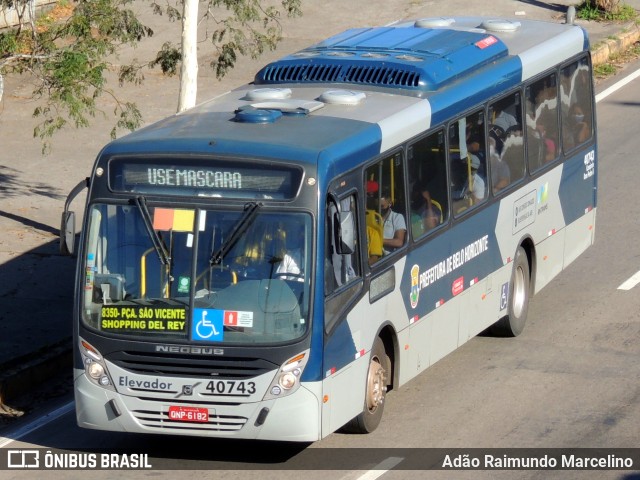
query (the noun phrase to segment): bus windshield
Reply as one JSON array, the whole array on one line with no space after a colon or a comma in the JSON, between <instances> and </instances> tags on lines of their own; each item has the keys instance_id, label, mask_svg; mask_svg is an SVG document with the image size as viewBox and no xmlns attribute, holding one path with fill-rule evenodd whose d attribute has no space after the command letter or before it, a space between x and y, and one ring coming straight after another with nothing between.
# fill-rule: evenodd
<instances>
[{"instance_id":1,"label":"bus windshield","mask_svg":"<svg viewBox=\"0 0 640 480\"><path fill-rule=\"evenodd\" d=\"M245 344L288 342L303 336L309 327L311 263L311 216L303 213L276 213L264 211L258 203L247 204L243 210L197 209L166 208L148 205L144 197L137 197L134 205L95 204L90 207L84 275L83 320L87 326L104 333L158 340Z\"/></svg>"}]
</instances>

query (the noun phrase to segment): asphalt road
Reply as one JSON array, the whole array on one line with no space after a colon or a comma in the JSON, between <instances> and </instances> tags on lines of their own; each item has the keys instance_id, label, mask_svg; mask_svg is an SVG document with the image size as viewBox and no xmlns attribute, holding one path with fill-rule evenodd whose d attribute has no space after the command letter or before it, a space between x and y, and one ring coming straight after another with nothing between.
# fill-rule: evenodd
<instances>
[{"instance_id":1,"label":"asphalt road","mask_svg":"<svg viewBox=\"0 0 640 480\"><path fill-rule=\"evenodd\" d=\"M640 141L634 122L625 120L639 117L640 80L635 80L598 103L599 139L599 195L596 244L532 299L526 330L516 339L477 337L389 396L381 426L372 434L363 436L336 434L304 448L287 445L171 437L127 435L83 430L76 427L72 412L8 444L18 431L3 432L6 448L129 449L150 455L149 462L186 470L198 469L188 475L193 478L258 479L295 479L302 474L297 470L287 470L287 466L316 449L328 449L329 455L339 452L354 456L374 448L508 448L571 448L588 447L637 448L640 444L640 297L637 286L627 291L617 288L640 269L640 224L635 206L640 203L638 153ZM336 466L336 470L317 470L311 461L304 478L370 479L380 475L386 480L404 478L467 479L606 479L627 480L640 478L638 473L614 471L480 471L468 472L418 471L362 472ZM69 479L69 472L42 472L47 479ZM114 478L114 471L91 471L91 478ZM154 477L174 478L177 472L153 470ZM127 478L147 478L150 472L127 472ZM275 465L283 470L268 470L270 459L288 460ZM322 459L326 469L326 457L319 453L308 458ZM625 74L640 68L638 64L629 66ZM24 478L13 471L7 478ZM599 85L599 92L609 85Z\"/></svg>"},{"instance_id":2,"label":"asphalt road","mask_svg":"<svg viewBox=\"0 0 640 480\"><path fill-rule=\"evenodd\" d=\"M98 102L103 114L98 114L88 129L67 128L53 138L50 155L42 156L40 140L33 138L33 128L38 122L32 118L33 109L42 103L31 98L32 80L28 77L8 76L5 80L5 93L0 106L0 232L0 345L0 402L13 404L19 394L46 380L51 374L70 365L71 320L75 259L58 254L58 237L60 217L66 196L76 183L89 174L96 155L109 140L109 133L114 122L113 111L115 99L107 95ZM457 14L500 16L562 22L567 8L574 0L547 2L524 0L494 0L490 2L468 2L464 0L431 0L418 2L411 0L326 0L322 2L304 2L304 17L297 19L282 19L284 38L276 52L267 52L259 59L240 58L236 67L220 82L209 67L214 52L206 39L208 30L201 24L199 50L200 64L198 98L200 102L251 80L254 74L263 64L316 42L348 28L386 24L402 18L419 18ZM166 78L157 71L146 71L144 85L119 88L114 74L109 76L108 83L120 101L136 101L147 124L174 113L177 103L178 77ZM155 36L142 42L135 48L124 49L114 61L114 71L119 64L136 57L142 60L153 58L162 42L180 38L180 24L150 14L147 3L139 0L130 4L155 31ZM612 22L581 22L581 26L588 30L597 53L603 52L613 37L637 38L638 29L635 25ZM80 195L71 206L81 218L84 196ZM627 5L640 9L640 0L625 0Z\"/></svg>"}]
</instances>

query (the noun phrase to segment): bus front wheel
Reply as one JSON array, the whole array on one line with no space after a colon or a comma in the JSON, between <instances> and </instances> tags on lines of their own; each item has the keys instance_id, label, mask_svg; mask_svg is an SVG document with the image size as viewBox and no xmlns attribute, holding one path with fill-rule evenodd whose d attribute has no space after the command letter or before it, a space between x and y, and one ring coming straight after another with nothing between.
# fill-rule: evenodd
<instances>
[{"instance_id":1,"label":"bus front wheel","mask_svg":"<svg viewBox=\"0 0 640 480\"><path fill-rule=\"evenodd\" d=\"M374 343L367 372L365 398L363 409L361 413L344 426L342 430L349 433L369 433L374 431L378 426L383 415L384 405L387 389L387 380L389 376L390 361L386 353L382 340L378 337Z\"/></svg>"},{"instance_id":2,"label":"bus front wheel","mask_svg":"<svg viewBox=\"0 0 640 480\"><path fill-rule=\"evenodd\" d=\"M530 270L528 258L524 248L521 245L516 252L513 264L513 268L509 287L508 310L508 314L491 327L491 333L497 336L501 336L514 337L519 335L524 329L527 317L531 285Z\"/></svg>"}]
</instances>

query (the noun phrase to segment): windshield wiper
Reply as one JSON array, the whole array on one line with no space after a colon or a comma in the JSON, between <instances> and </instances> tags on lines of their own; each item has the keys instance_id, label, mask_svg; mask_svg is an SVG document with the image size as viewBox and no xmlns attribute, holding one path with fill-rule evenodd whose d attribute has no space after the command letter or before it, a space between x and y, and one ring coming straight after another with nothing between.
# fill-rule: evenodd
<instances>
[{"instance_id":1,"label":"windshield wiper","mask_svg":"<svg viewBox=\"0 0 640 480\"><path fill-rule=\"evenodd\" d=\"M142 216L146 229L160 260L161 263L166 266L170 264L170 255L162 241L153 227L150 214L147 206L145 197L141 196L137 196L134 200Z\"/></svg>"},{"instance_id":2,"label":"windshield wiper","mask_svg":"<svg viewBox=\"0 0 640 480\"><path fill-rule=\"evenodd\" d=\"M222 261L224 257L233 247L240 237L244 234L251 224L258 210L258 208L262 206L262 203L256 202L250 202L245 205L243 214L234 227L233 230L227 239L210 257L210 265L219 265Z\"/></svg>"}]
</instances>

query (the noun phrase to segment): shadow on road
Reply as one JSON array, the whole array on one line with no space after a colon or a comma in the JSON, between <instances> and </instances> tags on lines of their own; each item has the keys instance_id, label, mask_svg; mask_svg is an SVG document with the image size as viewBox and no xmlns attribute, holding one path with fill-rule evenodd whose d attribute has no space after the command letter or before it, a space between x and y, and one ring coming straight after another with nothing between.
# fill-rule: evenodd
<instances>
[{"instance_id":1,"label":"shadow on road","mask_svg":"<svg viewBox=\"0 0 640 480\"><path fill-rule=\"evenodd\" d=\"M561 13L566 13L568 7L565 5L554 3L546 2L535 0L517 0L521 3L531 5L535 7L549 10Z\"/></svg>"},{"instance_id":2,"label":"shadow on road","mask_svg":"<svg viewBox=\"0 0 640 480\"><path fill-rule=\"evenodd\" d=\"M24 393L46 379L46 375L58 367L51 359L52 352L61 345L70 347L72 331L72 306L74 285L75 259L59 254L58 240L51 240L23 253L3 252L6 259L0 266L0 362L0 399L8 403L11 399ZM52 234L57 232L49 226L0 211L0 215L22 223L26 226ZM12 242L20 242L21 238L13 238Z\"/></svg>"},{"instance_id":3,"label":"shadow on road","mask_svg":"<svg viewBox=\"0 0 640 480\"><path fill-rule=\"evenodd\" d=\"M6 198L17 197L25 195L39 195L47 198L56 199L63 199L66 195L60 190L53 187L49 184L41 182L34 182L26 183L19 180L21 172L13 168L4 165L0 165L0 199Z\"/></svg>"}]
</instances>

